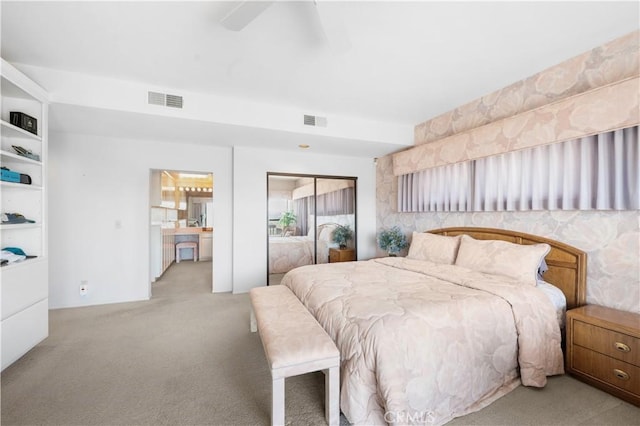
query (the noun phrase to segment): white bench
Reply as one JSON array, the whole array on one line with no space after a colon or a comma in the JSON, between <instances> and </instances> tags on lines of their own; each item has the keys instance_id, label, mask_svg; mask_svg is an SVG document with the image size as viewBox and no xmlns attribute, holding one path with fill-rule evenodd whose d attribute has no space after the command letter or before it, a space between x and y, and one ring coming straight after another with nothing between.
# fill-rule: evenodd
<instances>
[{"instance_id":1,"label":"white bench","mask_svg":"<svg viewBox=\"0 0 640 426\"><path fill-rule=\"evenodd\" d=\"M287 286L277 285L273 286L254 288L249 292L257 326L272 376L272 396L271 425L284 425L285 407L284 378L321 370L325 373L325 417L329 425L339 425L339 377L340 355L334 343L321 326Z\"/></svg>"}]
</instances>

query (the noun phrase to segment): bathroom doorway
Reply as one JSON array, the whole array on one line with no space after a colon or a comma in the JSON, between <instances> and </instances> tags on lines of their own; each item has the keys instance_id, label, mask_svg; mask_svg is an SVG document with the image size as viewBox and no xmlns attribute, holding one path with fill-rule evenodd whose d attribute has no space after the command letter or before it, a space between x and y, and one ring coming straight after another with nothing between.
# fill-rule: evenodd
<instances>
[{"instance_id":1,"label":"bathroom doorway","mask_svg":"<svg viewBox=\"0 0 640 426\"><path fill-rule=\"evenodd\" d=\"M212 293L214 288L213 273L214 209L214 181L212 173L158 169L150 169L149 221L150 231L150 275L149 296L152 296L154 288L158 288L159 283L169 281L186 285L197 285Z\"/></svg>"}]
</instances>

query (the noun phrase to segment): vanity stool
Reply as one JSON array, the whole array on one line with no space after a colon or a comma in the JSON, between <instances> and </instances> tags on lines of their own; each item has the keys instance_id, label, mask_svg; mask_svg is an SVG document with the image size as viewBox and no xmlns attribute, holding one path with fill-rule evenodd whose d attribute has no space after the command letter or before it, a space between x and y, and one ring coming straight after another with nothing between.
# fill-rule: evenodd
<instances>
[{"instance_id":1,"label":"vanity stool","mask_svg":"<svg viewBox=\"0 0 640 426\"><path fill-rule=\"evenodd\" d=\"M175 245L176 255L175 253L176 263L180 263L181 259L180 253L181 253L180 249L193 249L193 261L196 262L198 261L198 242L186 241L188 242L180 242Z\"/></svg>"}]
</instances>

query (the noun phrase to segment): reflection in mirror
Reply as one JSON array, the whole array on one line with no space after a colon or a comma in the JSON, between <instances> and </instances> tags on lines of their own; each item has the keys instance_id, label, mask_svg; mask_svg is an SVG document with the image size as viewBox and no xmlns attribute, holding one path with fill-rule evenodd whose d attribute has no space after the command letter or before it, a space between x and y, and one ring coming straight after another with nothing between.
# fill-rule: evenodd
<instances>
[{"instance_id":1,"label":"reflection in mirror","mask_svg":"<svg viewBox=\"0 0 640 426\"><path fill-rule=\"evenodd\" d=\"M327 263L332 260L355 260L355 181L344 179L317 179L316 194L316 226L318 231L317 240L318 254L317 263ZM349 250L349 255L345 253L338 253L338 259L330 259L330 249L337 250ZM351 238L340 241L339 236L349 234L338 228L345 228L351 231Z\"/></svg>"},{"instance_id":2,"label":"reflection in mirror","mask_svg":"<svg viewBox=\"0 0 640 426\"><path fill-rule=\"evenodd\" d=\"M297 267L322 262L356 260L356 207L356 178L340 178L268 174L268 271L270 284L277 284L285 273ZM340 240L341 235L351 238ZM343 227L337 234L336 229Z\"/></svg>"},{"instance_id":3,"label":"reflection in mirror","mask_svg":"<svg viewBox=\"0 0 640 426\"><path fill-rule=\"evenodd\" d=\"M212 197L206 197L198 196L196 197L190 197L188 203L188 213L187 226L192 227L213 227L213 204Z\"/></svg>"}]
</instances>

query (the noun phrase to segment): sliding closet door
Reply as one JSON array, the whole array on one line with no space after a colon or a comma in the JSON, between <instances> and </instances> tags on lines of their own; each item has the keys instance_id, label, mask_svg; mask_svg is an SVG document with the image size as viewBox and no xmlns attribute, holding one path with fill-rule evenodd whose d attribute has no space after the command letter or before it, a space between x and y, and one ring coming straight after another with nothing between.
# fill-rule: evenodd
<instances>
[{"instance_id":1,"label":"sliding closet door","mask_svg":"<svg viewBox=\"0 0 640 426\"><path fill-rule=\"evenodd\" d=\"M268 206L267 228L268 250L268 275L270 284L278 283L283 274L297 267L318 263L329 263L331 254L338 255L343 260L356 260L356 178L268 173L267 178ZM344 236L346 226L348 239L341 241L336 240L336 230Z\"/></svg>"},{"instance_id":2,"label":"sliding closet door","mask_svg":"<svg viewBox=\"0 0 640 426\"><path fill-rule=\"evenodd\" d=\"M356 222L355 210L356 206L355 193L355 180L339 178L316 178L315 219L317 232L316 251L317 255L316 263L326 263L330 261L331 249L334 249L332 261L349 260L355 260Z\"/></svg>"},{"instance_id":3,"label":"sliding closet door","mask_svg":"<svg viewBox=\"0 0 640 426\"><path fill-rule=\"evenodd\" d=\"M315 251L314 222L309 223L309 212L314 212L314 178L294 175L267 174L268 203L267 233L268 273L268 284L278 284L283 274L297 267L315 263Z\"/></svg>"}]
</instances>

